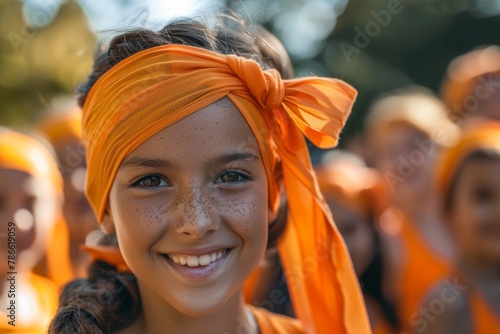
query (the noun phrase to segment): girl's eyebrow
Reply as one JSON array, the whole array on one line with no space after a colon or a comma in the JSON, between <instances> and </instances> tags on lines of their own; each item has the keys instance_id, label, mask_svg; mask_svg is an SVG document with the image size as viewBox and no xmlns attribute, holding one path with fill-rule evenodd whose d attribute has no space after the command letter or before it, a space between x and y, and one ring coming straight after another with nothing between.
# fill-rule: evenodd
<instances>
[{"instance_id":1,"label":"girl's eyebrow","mask_svg":"<svg viewBox=\"0 0 500 334\"><path fill-rule=\"evenodd\" d=\"M171 168L175 167L175 164L170 161L163 159L156 158L140 157L133 157L128 159L124 160L120 166L120 168L124 167L129 168L140 167L167 168Z\"/></svg>"},{"instance_id":2,"label":"girl's eyebrow","mask_svg":"<svg viewBox=\"0 0 500 334\"><path fill-rule=\"evenodd\" d=\"M120 168L134 168L141 167L164 168L175 168L177 165L169 160L157 158L141 157L131 157L131 158L124 160L120 166ZM207 165L212 166L222 165L236 161L244 161L251 162L258 161L259 157L254 154L250 152L231 152L233 153L223 154L209 160Z\"/></svg>"},{"instance_id":3,"label":"girl's eyebrow","mask_svg":"<svg viewBox=\"0 0 500 334\"><path fill-rule=\"evenodd\" d=\"M233 152L231 153L223 154L209 160L208 165L211 166L224 165L232 162L239 161L254 162L260 160L259 157L254 154L250 152Z\"/></svg>"}]
</instances>

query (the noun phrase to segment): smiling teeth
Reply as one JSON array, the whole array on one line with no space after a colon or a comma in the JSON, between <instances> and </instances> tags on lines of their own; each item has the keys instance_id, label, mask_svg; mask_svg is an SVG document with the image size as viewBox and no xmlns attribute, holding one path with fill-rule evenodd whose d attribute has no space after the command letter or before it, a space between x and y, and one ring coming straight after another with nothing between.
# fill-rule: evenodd
<instances>
[{"instance_id":1,"label":"smiling teeth","mask_svg":"<svg viewBox=\"0 0 500 334\"><path fill-rule=\"evenodd\" d=\"M208 254L206 254L199 256L186 255L176 254L167 254L167 257L175 263L182 265L186 265L190 267L205 266L209 265L211 263L216 261L222 257L227 251L227 249L219 251Z\"/></svg>"}]
</instances>

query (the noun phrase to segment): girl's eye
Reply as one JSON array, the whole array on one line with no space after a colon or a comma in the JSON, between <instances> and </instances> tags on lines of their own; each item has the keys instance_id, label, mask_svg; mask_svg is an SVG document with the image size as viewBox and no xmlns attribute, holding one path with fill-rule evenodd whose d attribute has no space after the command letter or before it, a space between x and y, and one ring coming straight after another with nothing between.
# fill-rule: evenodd
<instances>
[{"instance_id":1,"label":"girl's eye","mask_svg":"<svg viewBox=\"0 0 500 334\"><path fill-rule=\"evenodd\" d=\"M140 179L132 185L137 187L148 188L163 187L167 185L167 183L165 179L159 176L154 175L150 175Z\"/></svg>"},{"instance_id":2,"label":"girl's eye","mask_svg":"<svg viewBox=\"0 0 500 334\"><path fill-rule=\"evenodd\" d=\"M480 189L476 189L473 193L473 197L476 203L487 203L491 201L493 197L493 193L488 189L482 188L478 188Z\"/></svg>"},{"instance_id":3,"label":"girl's eye","mask_svg":"<svg viewBox=\"0 0 500 334\"><path fill-rule=\"evenodd\" d=\"M241 173L232 171L221 173L215 182L216 183L231 183L233 184L237 183L241 183L248 180L250 178L249 177Z\"/></svg>"}]
</instances>

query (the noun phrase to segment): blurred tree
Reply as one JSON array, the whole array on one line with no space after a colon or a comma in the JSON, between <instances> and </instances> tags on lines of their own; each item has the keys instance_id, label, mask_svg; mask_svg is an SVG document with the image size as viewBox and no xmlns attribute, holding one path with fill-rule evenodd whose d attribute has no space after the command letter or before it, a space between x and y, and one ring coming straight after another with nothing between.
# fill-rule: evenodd
<instances>
[{"instance_id":1,"label":"blurred tree","mask_svg":"<svg viewBox=\"0 0 500 334\"><path fill-rule=\"evenodd\" d=\"M224 3L241 13L244 18L264 25L281 39L290 53L296 72L299 76L314 74L339 77L353 84L359 91L359 97L343 134L341 145L352 135L362 131L364 114L372 99L381 92L413 83L424 85L436 91L448 64L453 58L478 46L488 44L500 44L500 1L496 0L269 0L205 0L215 8ZM0 9L0 124L20 124L31 121L55 96L72 92L75 86L84 79L91 66L96 40L89 28L83 12L77 2L71 1L51 0L44 2L46 7L28 11L24 20L21 1L1 0ZM86 6L95 6L88 13L101 13L97 2L86 2ZM119 7L130 3L124 0L108 0ZM59 9L52 22L46 18L55 7ZM26 22L45 23L42 27L29 28Z\"/></svg>"},{"instance_id":2,"label":"blurred tree","mask_svg":"<svg viewBox=\"0 0 500 334\"><path fill-rule=\"evenodd\" d=\"M71 94L79 82L84 80L91 68L96 39L88 26L86 18L79 5L73 1L67 1L60 6L40 7L30 11L23 11L22 2L14 0L1 0L0 5L0 81L0 124L18 126L34 121L39 113L50 106L52 99L57 96ZM57 14L53 18L49 10L55 10ZM51 1L47 1L45 6L49 5Z\"/></svg>"},{"instance_id":3,"label":"blurred tree","mask_svg":"<svg viewBox=\"0 0 500 334\"><path fill-rule=\"evenodd\" d=\"M360 94L342 135L341 146L361 132L366 111L374 97L385 91L411 84L425 85L438 93L440 83L450 61L455 57L474 48L488 44L500 44L500 1L496 0L350 0L346 5L344 0L276 0L272 1L259 0L229 1L229 5L246 14L252 19L265 25L282 40L290 53L297 75L301 76L315 74L342 78L356 87ZM317 32L319 37L313 45L306 39L307 34L297 32L296 27L313 31L316 23L325 22L325 12L334 24L326 36L322 33L331 26L323 25L323 31ZM313 161L317 161L323 153L312 148Z\"/></svg>"},{"instance_id":4,"label":"blurred tree","mask_svg":"<svg viewBox=\"0 0 500 334\"><path fill-rule=\"evenodd\" d=\"M488 44L500 44L500 20L499 11L490 10L491 16L485 16L488 6L497 1L467 0L351 0L346 10L339 19L336 29L329 38L321 55L316 59L323 62L333 75L339 75L356 86L360 94L351 118L345 131L345 135L361 131L363 117L370 102L378 93L413 83L426 86L438 92L442 78L450 61L455 57L474 48ZM344 52L346 44L356 47L356 42L363 41L363 33L368 41L352 53ZM389 9L397 3L397 14L392 14Z\"/></svg>"}]
</instances>

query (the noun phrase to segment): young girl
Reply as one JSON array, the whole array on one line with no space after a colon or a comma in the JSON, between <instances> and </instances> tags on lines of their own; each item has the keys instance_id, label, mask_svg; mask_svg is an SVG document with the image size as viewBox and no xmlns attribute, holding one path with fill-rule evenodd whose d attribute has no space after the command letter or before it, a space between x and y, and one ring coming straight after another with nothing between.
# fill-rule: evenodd
<instances>
[{"instance_id":1,"label":"young girl","mask_svg":"<svg viewBox=\"0 0 500 334\"><path fill-rule=\"evenodd\" d=\"M441 160L437 173L437 183L442 199L444 212L455 243L457 247L456 269L428 295L415 327L415 333L451 333L462 334L470 333L479 334L500 333L500 327L500 177L500 123L483 123L468 129L458 144L445 152Z\"/></svg>"},{"instance_id":2,"label":"young girl","mask_svg":"<svg viewBox=\"0 0 500 334\"><path fill-rule=\"evenodd\" d=\"M62 191L62 183L56 164L48 150L41 144L32 138L17 132L0 127L0 259L0 333L13 333L36 334L47 331L48 326L57 308L57 294L56 285L48 279L33 273L34 268L46 254L48 239L55 223L61 217Z\"/></svg>"},{"instance_id":3,"label":"young girl","mask_svg":"<svg viewBox=\"0 0 500 334\"><path fill-rule=\"evenodd\" d=\"M389 189L392 207L381 215L381 234L384 246L387 250L389 271L388 287L392 292L391 299L395 300L403 330L410 330L414 318L422 301L428 290L448 273L453 249L449 235L441 219L437 203L437 197L433 188L433 176L437 154L442 148L450 145L457 138L458 129L447 117L447 113L443 103L427 90L419 86L392 92L374 102L367 116L366 123L366 139L369 164L379 169Z\"/></svg>"},{"instance_id":4,"label":"young girl","mask_svg":"<svg viewBox=\"0 0 500 334\"><path fill-rule=\"evenodd\" d=\"M71 282L61 295L59 310L51 325L51 333L322 333L369 333L369 328L363 303L346 249L317 186L302 133L322 148L334 145L347 117L356 94L352 87L338 80L318 78L282 80L276 70L262 70L256 61L258 52L247 52L254 47L254 41L236 46L229 29L216 31L194 21L185 20L170 24L160 31L135 30L114 38L107 53L98 59L83 96L83 125L88 161L87 195L107 238L87 247L97 261L90 268L89 279ZM289 209L287 227L278 245L299 322L243 305L242 284L262 258L268 241L268 229L279 212L280 188L286 193Z\"/></svg>"},{"instance_id":5,"label":"young girl","mask_svg":"<svg viewBox=\"0 0 500 334\"><path fill-rule=\"evenodd\" d=\"M366 167L361 159L349 153L336 150L327 154L319 166L315 167L315 170L320 188L332 212L336 223L348 248L354 267L357 276L360 281L373 333L378 334L396 333L397 321L394 305L385 296L383 281L385 275L384 258L378 231L378 217L387 204L386 188L380 175L376 170Z\"/></svg>"}]
</instances>

